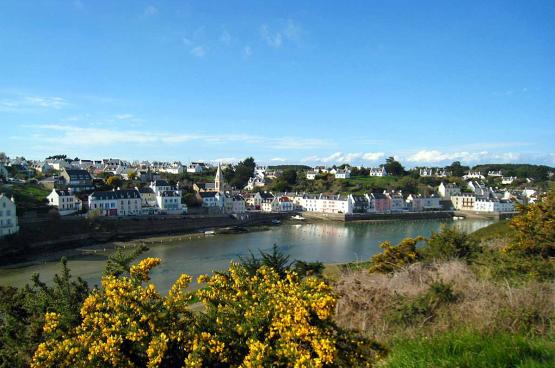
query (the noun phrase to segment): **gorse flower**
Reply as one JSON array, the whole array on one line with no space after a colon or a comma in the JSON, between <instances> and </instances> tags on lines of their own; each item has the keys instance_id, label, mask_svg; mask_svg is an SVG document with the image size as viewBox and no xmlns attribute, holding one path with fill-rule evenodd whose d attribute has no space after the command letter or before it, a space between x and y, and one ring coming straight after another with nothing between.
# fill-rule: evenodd
<instances>
[{"instance_id":1,"label":"gorse flower","mask_svg":"<svg viewBox=\"0 0 555 368\"><path fill-rule=\"evenodd\" d=\"M180 276L166 296L160 295L153 284L148 284L150 270L160 263L159 259L147 258L131 267L130 277L105 276L102 280L102 290L95 290L84 302L81 309L82 323L73 331L59 331L56 313L46 314L44 329L47 339L36 349L31 367L263 367L268 366L301 367L370 366L377 356L374 346L337 327L332 320L336 302L331 286L319 279L309 277L303 280L293 273L287 272L284 277L268 267L262 267L252 275L239 265L232 264L228 272L199 277L199 282L204 282L206 287L195 292L205 310L194 314L190 310L193 294L186 291L192 278L187 275ZM366 349L360 346L373 346Z\"/></svg>"}]
</instances>

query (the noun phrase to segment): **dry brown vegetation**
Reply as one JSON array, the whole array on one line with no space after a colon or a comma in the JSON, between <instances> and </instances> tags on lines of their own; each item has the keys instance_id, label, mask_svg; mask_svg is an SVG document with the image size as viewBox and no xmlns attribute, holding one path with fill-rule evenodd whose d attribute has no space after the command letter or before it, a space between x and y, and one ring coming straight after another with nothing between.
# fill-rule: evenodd
<instances>
[{"instance_id":1,"label":"dry brown vegetation","mask_svg":"<svg viewBox=\"0 0 555 368\"><path fill-rule=\"evenodd\" d=\"M344 270L335 283L335 290L339 297L336 312L336 320L342 327L358 329L367 335L380 341L390 341L400 335L404 337L429 336L459 328L468 328L485 332L500 331L515 332L520 331L535 332L541 334L554 331L555 313L555 282L531 282L515 287L506 282L481 279L476 276L466 262L453 260L432 264L416 263L390 274L370 273L366 270ZM453 297L443 301L439 298L429 297L432 287L439 284L444 286ZM408 313L412 313L409 319L399 318L400 313Z\"/></svg>"}]
</instances>

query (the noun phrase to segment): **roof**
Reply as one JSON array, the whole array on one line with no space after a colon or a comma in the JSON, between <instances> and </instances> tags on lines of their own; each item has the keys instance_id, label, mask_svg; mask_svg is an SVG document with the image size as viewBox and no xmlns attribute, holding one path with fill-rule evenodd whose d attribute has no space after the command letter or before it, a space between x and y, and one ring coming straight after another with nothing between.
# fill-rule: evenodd
<instances>
[{"instance_id":1,"label":"roof","mask_svg":"<svg viewBox=\"0 0 555 368\"><path fill-rule=\"evenodd\" d=\"M197 194L199 194L201 198L208 198L215 197L217 193L218 192L200 192Z\"/></svg>"},{"instance_id":2,"label":"roof","mask_svg":"<svg viewBox=\"0 0 555 368\"><path fill-rule=\"evenodd\" d=\"M70 180L92 180L92 178L89 172L85 170L79 169L65 169L65 171L70 178Z\"/></svg>"},{"instance_id":3,"label":"roof","mask_svg":"<svg viewBox=\"0 0 555 368\"><path fill-rule=\"evenodd\" d=\"M152 190L150 187L142 187L144 188L140 188L139 191L141 193L150 194L154 194L153 188Z\"/></svg>"},{"instance_id":4,"label":"roof","mask_svg":"<svg viewBox=\"0 0 555 368\"><path fill-rule=\"evenodd\" d=\"M73 195L69 190L65 189L55 189L56 193L60 196L71 196Z\"/></svg>"},{"instance_id":5,"label":"roof","mask_svg":"<svg viewBox=\"0 0 555 368\"><path fill-rule=\"evenodd\" d=\"M259 193L261 197L263 200L268 199L273 199L274 197L271 193L265 192L261 192Z\"/></svg>"},{"instance_id":6,"label":"roof","mask_svg":"<svg viewBox=\"0 0 555 368\"><path fill-rule=\"evenodd\" d=\"M162 197L180 197L179 193L176 191L163 191L161 194Z\"/></svg>"},{"instance_id":7,"label":"roof","mask_svg":"<svg viewBox=\"0 0 555 368\"><path fill-rule=\"evenodd\" d=\"M134 189L130 189L126 190L102 191L97 192L93 192L89 197L96 200L102 200L125 199L129 199L140 198L140 194L138 190Z\"/></svg>"},{"instance_id":8,"label":"roof","mask_svg":"<svg viewBox=\"0 0 555 368\"><path fill-rule=\"evenodd\" d=\"M163 180L155 180L154 183L155 186L170 186L170 185L167 181Z\"/></svg>"},{"instance_id":9,"label":"roof","mask_svg":"<svg viewBox=\"0 0 555 368\"><path fill-rule=\"evenodd\" d=\"M372 193L372 197L375 199L386 199L386 198L385 194L381 193Z\"/></svg>"}]
</instances>

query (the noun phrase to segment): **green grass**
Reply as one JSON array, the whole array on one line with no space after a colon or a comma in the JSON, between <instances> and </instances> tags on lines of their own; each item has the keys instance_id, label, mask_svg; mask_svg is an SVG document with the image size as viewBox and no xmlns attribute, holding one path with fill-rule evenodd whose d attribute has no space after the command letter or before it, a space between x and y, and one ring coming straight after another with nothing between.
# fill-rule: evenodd
<instances>
[{"instance_id":1,"label":"green grass","mask_svg":"<svg viewBox=\"0 0 555 368\"><path fill-rule=\"evenodd\" d=\"M479 240L483 240L500 239L507 238L512 230L509 224L509 220L502 220L497 222L473 232L472 235L475 239Z\"/></svg>"},{"instance_id":2,"label":"green grass","mask_svg":"<svg viewBox=\"0 0 555 368\"><path fill-rule=\"evenodd\" d=\"M0 192L6 193L6 195L11 196L13 195L19 212L20 209L27 209L39 207L46 206L46 197L51 191L39 185L29 184L24 184L20 185L8 185L0 186Z\"/></svg>"},{"instance_id":3,"label":"green grass","mask_svg":"<svg viewBox=\"0 0 555 368\"><path fill-rule=\"evenodd\" d=\"M492 335L485 335L475 332L467 331L463 332L453 332L433 338L422 338L400 341L394 344L389 355L382 366L389 368L419 368L436 367L481 368L526 368L555 367L555 343L553 339L536 337L528 337L503 333Z\"/></svg>"}]
</instances>

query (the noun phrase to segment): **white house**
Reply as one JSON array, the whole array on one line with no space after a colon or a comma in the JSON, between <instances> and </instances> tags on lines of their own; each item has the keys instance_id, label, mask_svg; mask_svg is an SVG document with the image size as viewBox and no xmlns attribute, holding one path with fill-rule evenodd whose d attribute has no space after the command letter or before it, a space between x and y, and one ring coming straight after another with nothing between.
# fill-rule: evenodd
<instances>
[{"instance_id":1,"label":"white house","mask_svg":"<svg viewBox=\"0 0 555 368\"><path fill-rule=\"evenodd\" d=\"M126 190L100 191L92 193L89 197L89 214L96 214L102 216L129 216L140 215L142 212L141 196L138 190L134 189L128 189Z\"/></svg>"},{"instance_id":2,"label":"white house","mask_svg":"<svg viewBox=\"0 0 555 368\"><path fill-rule=\"evenodd\" d=\"M490 194L492 191L491 189L487 187L484 183L481 183L477 181L469 181L467 184L468 188L473 191L475 195L479 198L489 198Z\"/></svg>"},{"instance_id":3,"label":"white house","mask_svg":"<svg viewBox=\"0 0 555 368\"><path fill-rule=\"evenodd\" d=\"M464 181L465 180L474 179L479 179L484 180L485 178L481 173L480 171L469 171L468 173L463 176Z\"/></svg>"},{"instance_id":4,"label":"white house","mask_svg":"<svg viewBox=\"0 0 555 368\"><path fill-rule=\"evenodd\" d=\"M381 168L370 168L369 175L370 176L375 176L380 177L387 176L387 173L384 167L379 167Z\"/></svg>"},{"instance_id":5,"label":"white house","mask_svg":"<svg viewBox=\"0 0 555 368\"><path fill-rule=\"evenodd\" d=\"M407 207L414 211L436 210L441 209L440 201L438 197L434 195L428 196L410 194L406 199Z\"/></svg>"},{"instance_id":6,"label":"white house","mask_svg":"<svg viewBox=\"0 0 555 368\"><path fill-rule=\"evenodd\" d=\"M448 200L454 195L458 195L461 194L461 190L457 185L453 183L449 183L445 184L441 182L438 189L438 192L443 199Z\"/></svg>"},{"instance_id":7,"label":"white house","mask_svg":"<svg viewBox=\"0 0 555 368\"><path fill-rule=\"evenodd\" d=\"M517 177L510 176L508 177L502 177L502 179L501 183L504 185L509 185L513 183L517 178Z\"/></svg>"},{"instance_id":8,"label":"white house","mask_svg":"<svg viewBox=\"0 0 555 368\"><path fill-rule=\"evenodd\" d=\"M306 176L307 180L315 180L316 176L320 173L319 172L315 171L307 171Z\"/></svg>"},{"instance_id":9,"label":"white house","mask_svg":"<svg viewBox=\"0 0 555 368\"><path fill-rule=\"evenodd\" d=\"M203 171L203 165L202 165L199 163L190 163L187 167L187 173L191 173L195 174L202 173Z\"/></svg>"},{"instance_id":10,"label":"white house","mask_svg":"<svg viewBox=\"0 0 555 368\"><path fill-rule=\"evenodd\" d=\"M394 212L398 212L404 210L405 208L405 201L401 193L399 192L388 192L384 191L384 193L388 199L390 203L390 211Z\"/></svg>"},{"instance_id":11,"label":"white house","mask_svg":"<svg viewBox=\"0 0 555 368\"><path fill-rule=\"evenodd\" d=\"M422 177L429 177L433 176L433 170L432 168L428 168L424 167L426 168L420 168L419 171L419 175Z\"/></svg>"},{"instance_id":12,"label":"white house","mask_svg":"<svg viewBox=\"0 0 555 368\"><path fill-rule=\"evenodd\" d=\"M506 200L497 200L481 199L477 199L474 204L473 210L477 212L514 212L514 203L510 201Z\"/></svg>"},{"instance_id":13,"label":"white house","mask_svg":"<svg viewBox=\"0 0 555 368\"><path fill-rule=\"evenodd\" d=\"M349 170L345 169L337 169L335 173L334 172L335 178L336 179L346 179L350 178L350 176L351 172Z\"/></svg>"},{"instance_id":14,"label":"white house","mask_svg":"<svg viewBox=\"0 0 555 368\"><path fill-rule=\"evenodd\" d=\"M19 229L16 212L16 206L13 197L11 199L2 193L0 193L0 237L17 233Z\"/></svg>"},{"instance_id":15,"label":"white house","mask_svg":"<svg viewBox=\"0 0 555 368\"><path fill-rule=\"evenodd\" d=\"M181 191L177 190L166 190L158 193L156 197L157 203L158 208L164 213L173 214L181 214L187 212L187 208L182 202Z\"/></svg>"},{"instance_id":16,"label":"white house","mask_svg":"<svg viewBox=\"0 0 555 368\"><path fill-rule=\"evenodd\" d=\"M63 216L75 213L82 209L82 204L81 200L68 190L53 189L51 193L47 197L48 202L50 206L57 208L60 215Z\"/></svg>"},{"instance_id":17,"label":"white house","mask_svg":"<svg viewBox=\"0 0 555 368\"><path fill-rule=\"evenodd\" d=\"M253 190L254 188L261 187L265 186L265 180L263 176L255 176L250 178L247 184L244 189L247 190Z\"/></svg>"},{"instance_id":18,"label":"white house","mask_svg":"<svg viewBox=\"0 0 555 368\"><path fill-rule=\"evenodd\" d=\"M490 177L502 177L502 171L500 170L489 170L487 176Z\"/></svg>"},{"instance_id":19,"label":"white house","mask_svg":"<svg viewBox=\"0 0 555 368\"><path fill-rule=\"evenodd\" d=\"M223 203L221 203L221 197L217 194L219 194L219 192L215 192L211 191L213 192L198 192L196 193L197 197L201 199L202 203L202 207L207 208L221 208L223 207Z\"/></svg>"},{"instance_id":20,"label":"white house","mask_svg":"<svg viewBox=\"0 0 555 368\"><path fill-rule=\"evenodd\" d=\"M268 192L257 192L250 198L249 199L249 205L254 208L252 209L260 210L262 209L262 205L263 201L267 200L271 200L270 201L274 199L274 195Z\"/></svg>"}]
</instances>

